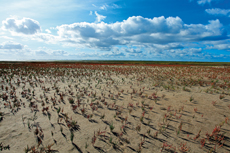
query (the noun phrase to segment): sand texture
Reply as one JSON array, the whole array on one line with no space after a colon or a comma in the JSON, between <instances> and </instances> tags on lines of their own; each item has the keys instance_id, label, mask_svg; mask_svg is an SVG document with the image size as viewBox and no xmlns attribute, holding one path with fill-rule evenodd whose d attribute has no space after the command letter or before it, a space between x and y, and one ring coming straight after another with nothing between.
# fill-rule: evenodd
<instances>
[{"instance_id":1,"label":"sand texture","mask_svg":"<svg viewBox=\"0 0 230 153\"><path fill-rule=\"evenodd\" d=\"M5 64L5 67L1 67L0 76L0 140L2 152L9 153L30 152L58 152L62 153L73 152L107 152L111 153L116 152L125 152L123 153L136 152L150 153L157 152L189 152L193 153L214 152L222 153L230 152L230 126L229 122L230 112L230 67L172 66L162 66L98 65L82 64L71 66L71 64L55 65L10 65Z\"/></svg>"}]
</instances>

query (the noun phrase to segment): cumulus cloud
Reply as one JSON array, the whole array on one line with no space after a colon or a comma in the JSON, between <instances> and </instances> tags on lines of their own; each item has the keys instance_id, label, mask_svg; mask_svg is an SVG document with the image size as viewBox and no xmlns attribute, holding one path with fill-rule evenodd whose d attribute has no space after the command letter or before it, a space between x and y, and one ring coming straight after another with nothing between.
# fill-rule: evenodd
<instances>
[{"instance_id":1,"label":"cumulus cloud","mask_svg":"<svg viewBox=\"0 0 230 153\"><path fill-rule=\"evenodd\" d=\"M28 18L24 18L20 20L21 19L11 18L7 18L6 20L2 21L2 29L7 30L8 30L13 34L17 34L17 33L19 34L32 35L37 33L41 31L41 28L38 21Z\"/></svg>"},{"instance_id":2,"label":"cumulus cloud","mask_svg":"<svg viewBox=\"0 0 230 153\"><path fill-rule=\"evenodd\" d=\"M73 45L83 45L90 48L98 48L104 50L111 50L111 48L117 45L146 45L159 44L164 45L171 44L166 47L172 48L183 47L182 45L178 45L178 43L192 42L205 41L214 41L218 40L227 39L228 37L226 33L223 29L223 26L218 19L216 20L210 20L208 24L205 25L201 24L186 24L178 17L170 17L166 18L163 16L159 17L155 17L151 19L140 16L134 16L120 22L110 23L99 22L101 23L92 23L84 22L69 24L62 25L57 27L59 37L65 42L69 42Z\"/></svg>"},{"instance_id":3,"label":"cumulus cloud","mask_svg":"<svg viewBox=\"0 0 230 153\"><path fill-rule=\"evenodd\" d=\"M228 40L229 38L223 26L218 19L209 21L208 24L186 24L178 17L171 17L165 18L164 16L151 18L145 18L141 16L134 16L122 21L113 23L105 23L100 21L103 19L98 19L99 22L87 23L89 22L81 22L70 24L66 24L56 27L57 35L50 34L47 28L45 33L37 32L30 35L26 35L26 38L41 41L46 43L61 44L64 46L79 48L86 48L94 50L98 50L111 51L108 53L98 54L98 57L123 57L134 56L138 57L143 54L148 53L153 55L153 57L167 55L165 53L179 54L184 56L186 52L193 54L202 54L201 44L203 48L208 45L212 49L218 48L219 49L229 49L228 42L220 43L220 41ZM65 51L54 51L46 49L41 49L34 51L35 54L39 56L45 55L62 57L60 56L71 56ZM20 48L20 44L14 44L15 48ZM0 48L6 48L7 45L1 44ZM7 46L13 47L13 43ZM213 45L215 42L219 42L217 44ZM191 47L191 44L196 46ZM189 48L195 48L190 50Z\"/></svg>"},{"instance_id":4,"label":"cumulus cloud","mask_svg":"<svg viewBox=\"0 0 230 153\"><path fill-rule=\"evenodd\" d=\"M218 19L214 20L210 20L209 23L210 24L205 25L199 24L195 24L185 25L185 28L180 31L182 32L180 32L183 37L189 41L203 41L207 40L211 41L212 40L216 40L227 39L228 37L226 31L224 31L223 26Z\"/></svg>"},{"instance_id":5,"label":"cumulus cloud","mask_svg":"<svg viewBox=\"0 0 230 153\"><path fill-rule=\"evenodd\" d=\"M6 42L2 42L4 43L0 44L0 49L19 49L20 50L24 48L24 45L20 44L21 43L17 43L10 41Z\"/></svg>"},{"instance_id":6,"label":"cumulus cloud","mask_svg":"<svg viewBox=\"0 0 230 153\"><path fill-rule=\"evenodd\" d=\"M230 39L226 39L228 40L222 40L214 42L208 43L206 45L206 49L214 49L221 50L230 51Z\"/></svg>"},{"instance_id":7,"label":"cumulus cloud","mask_svg":"<svg viewBox=\"0 0 230 153\"><path fill-rule=\"evenodd\" d=\"M96 19L97 22L100 22L106 18L106 16L101 15L96 12L98 11L95 11Z\"/></svg>"},{"instance_id":8,"label":"cumulus cloud","mask_svg":"<svg viewBox=\"0 0 230 153\"><path fill-rule=\"evenodd\" d=\"M215 8L211 8L213 9L208 9L204 10L209 14L214 15L222 15L226 16L230 13L230 9L225 9Z\"/></svg>"}]
</instances>

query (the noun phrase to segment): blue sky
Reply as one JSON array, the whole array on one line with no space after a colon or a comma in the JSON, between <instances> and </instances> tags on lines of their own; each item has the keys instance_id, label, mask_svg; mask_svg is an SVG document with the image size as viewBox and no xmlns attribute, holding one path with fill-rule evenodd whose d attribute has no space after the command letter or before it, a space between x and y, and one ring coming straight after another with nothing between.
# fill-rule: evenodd
<instances>
[{"instance_id":1,"label":"blue sky","mask_svg":"<svg viewBox=\"0 0 230 153\"><path fill-rule=\"evenodd\" d=\"M130 1L126 0L57 0L53 1L45 0L0 0L0 60L86 60L139 60L170 61L197 61L230 62L230 0L134 0Z\"/></svg>"}]
</instances>

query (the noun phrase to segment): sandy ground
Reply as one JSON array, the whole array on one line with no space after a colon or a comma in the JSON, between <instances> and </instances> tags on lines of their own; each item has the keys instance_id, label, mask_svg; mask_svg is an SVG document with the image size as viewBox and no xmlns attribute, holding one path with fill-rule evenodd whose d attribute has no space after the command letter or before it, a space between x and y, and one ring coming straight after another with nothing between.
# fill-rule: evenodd
<instances>
[{"instance_id":1,"label":"sandy ground","mask_svg":"<svg viewBox=\"0 0 230 153\"><path fill-rule=\"evenodd\" d=\"M190 152L194 153L209 152L230 152L230 129L229 120L230 112L229 79L229 68L224 68L184 67L180 68L168 67L100 66L88 66L83 68L67 69L50 69L46 68L40 69L29 69L21 68L1 69L0 86L0 111L1 115L0 130L0 142L4 152L16 153L21 152L58 152L62 153L69 152L160 152ZM73 104L69 103L71 98L73 99ZM3 149L9 145L9 150Z\"/></svg>"}]
</instances>

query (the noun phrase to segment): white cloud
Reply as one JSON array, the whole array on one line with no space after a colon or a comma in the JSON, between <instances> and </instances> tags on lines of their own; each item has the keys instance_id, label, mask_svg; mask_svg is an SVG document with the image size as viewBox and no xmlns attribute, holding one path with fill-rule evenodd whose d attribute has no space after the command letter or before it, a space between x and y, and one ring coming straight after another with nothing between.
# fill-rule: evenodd
<instances>
[{"instance_id":1,"label":"white cloud","mask_svg":"<svg viewBox=\"0 0 230 153\"><path fill-rule=\"evenodd\" d=\"M99 54L99 56L104 57L121 57L126 56L124 53L118 50L113 50L112 52Z\"/></svg>"},{"instance_id":2,"label":"white cloud","mask_svg":"<svg viewBox=\"0 0 230 153\"><path fill-rule=\"evenodd\" d=\"M22 44L10 41L6 42L2 42L4 43L0 44L0 49L19 49L20 50L24 48L24 44L23 46Z\"/></svg>"},{"instance_id":3,"label":"white cloud","mask_svg":"<svg viewBox=\"0 0 230 153\"><path fill-rule=\"evenodd\" d=\"M206 44L206 49L214 49L221 50L230 51L230 39L226 39L228 40L222 40L209 43Z\"/></svg>"},{"instance_id":4,"label":"white cloud","mask_svg":"<svg viewBox=\"0 0 230 153\"><path fill-rule=\"evenodd\" d=\"M96 12L98 11L95 11L96 19L97 22L100 22L106 18L106 16L101 15Z\"/></svg>"},{"instance_id":5,"label":"white cloud","mask_svg":"<svg viewBox=\"0 0 230 153\"><path fill-rule=\"evenodd\" d=\"M56 56L68 56L69 55L68 52L61 50L53 50L45 48L39 48L38 50L34 50L35 55L40 56L47 56L51 57Z\"/></svg>"},{"instance_id":6,"label":"white cloud","mask_svg":"<svg viewBox=\"0 0 230 153\"><path fill-rule=\"evenodd\" d=\"M8 30L13 34L19 34L32 35L37 33L41 31L41 28L38 21L28 18L24 18L20 20L15 18L7 18L6 20L2 21L2 26L3 24L2 29L4 30Z\"/></svg>"},{"instance_id":7,"label":"white cloud","mask_svg":"<svg viewBox=\"0 0 230 153\"><path fill-rule=\"evenodd\" d=\"M108 6L109 7L107 4L103 4L100 8L100 9L105 10L107 10Z\"/></svg>"},{"instance_id":8,"label":"white cloud","mask_svg":"<svg viewBox=\"0 0 230 153\"><path fill-rule=\"evenodd\" d=\"M129 48L124 48L123 50L128 53L136 53L139 54L144 52L142 50L138 48L139 49Z\"/></svg>"},{"instance_id":9,"label":"white cloud","mask_svg":"<svg viewBox=\"0 0 230 153\"><path fill-rule=\"evenodd\" d=\"M114 4L113 3L112 8L117 9L117 8L121 8L122 7L116 4Z\"/></svg>"},{"instance_id":10,"label":"white cloud","mask_svg":"<svg viewBox=\"0 0 230 153\"><path fill-rule=\"evenodd\" d=\"M0 36L0 38L12 40L15 39L7 36L6 36Z\"/></svg>"},{"instance_id":11,"label":"white cloud","mask_svg":"<svg viewBox=\"0 0 230 153\"><path fill-rule=\"evenodd\" d=\"M147 47L149 47L157 49L158 52L165 50L176 49L182 49L185 47L179 43L169 43L167 44L152 44Z\"/></svg>"},{"instance_id":12,"label":"white cloud","mask_svg":"<svg viewBox=\"0 0 230 153\"><path fill-rule=\"evenodd\" d=\"M101 5L99 3L98 6L94 4L91 5L98 9L102 10L115 9L121 8L121 6L114 3L108 5L108 4L105 3Z\"/></svg>"},{"instance_id":13,"label":"white cloud","mask_svg":"<svg viewBox=\"0 0 230 153\"><path fill-rule=\"evenodd\" d=\"M56 51L52 51L52 55L55 56L67 56L68 54L68 52L61 50L54 50Z\"/></svg>"},{"instance_id":14,"label":"white cloud","mask_svg":"<svg viewBox=\"0 0 230 153\"><path fill-rule=\"evenodd\" d=\"M100 53L96 52L87 53L85 52L81 52L74 54L69 54L69 56L74 57L78 57L76 58L82 57L80 58L85 57L95 59L111 58L112 57L120 59L121 57L125 57L126 55L122 52L118 50L114 49L113 51L109 52Z\"/></svg>"},{"instance_id":15,"label":"white cloud","mask_svg":"<svg viewBox=\"0 0 230 153\"><path fill-rule=\"evenodd\" d=\"M75 57L97 57L98 58L99 57L99 53L87 53L83 52L79 52L75 54L70 54L70 56Z\"/></svg>"},{"instance_id":16,"label":"white cloud","mask_svg":"<svg viewBox=\"0 0 230 153\"><path fill-rule=\"evenodd\" d=\"M35 40L47 43L60 44L66 46L78 48L82 49L82 48L95 50L101 50L112 51L101 54L98 54L98 57L124 57L135 56L136 58L143 57L147 52L156 57L167 56L167 53L173 54L184 57L190 55L198 56L198 54L202 54L202 50L201 47L210 46L211 49L217 48L222 49L229 49L229 46L227 42L221 43L220 42L213 45L217 41L229 39L227 35L224 31L223 26L218 19L216 20L210 20L208 24L205 25L201 24L186 24L178 17L171 17L165 18L164 16L151 18L145 18L141 16L134 16L120 22L110 23L99 22L101 19L97 22L90 23L86 22L81 22L70 24L65 24L52 29L57 30L57 35L50 34L47 28L45 31L49 33L36 32L36 33L29 35L23 35L24 38ZM55 50L43 49L33 50L34 55L41 56L45 54L50 57L54 56L62 57L60 56L70 57L71 54L65 51ZM6 48L2 43L0 48ZM31 25L26 24L28 29ZM18 46L15 44L14 49ZM18 30L14 30L15 34ZM116 46L120 46L120 48L116 48ZM145 58L149 58L147 54ZM190 47L192 43L194 46ZM11 45L12 49L13 45ZM194 49L187 49L192 48Z\"/></svg>"},{"instance_id":17,"label":"white cloud","mask_svg":"<svg viewBox=\"0 0 230 153\"><path fill-rule=\"evenodd\" d=\"M166 60L164 59L171 60L182 60L180 59L186 60L201 59L205 59L204 56L204 54L202 52L202 48L194 48L190 47L188 48L174 49L160 50L156 50L155 48L154 52L151 48L150 55L152 57L157 57L159 59Z\"/></svg>"},{"instance_id":18,"label":"white cloud","mask_svg":"<svg viewBox=\"0 0 230 153\"><path fill-rule=\"evenodd\" d=\"M183 37L194 41L210 40L221 39L226 39L227 37L223 30L223 26L218 19L215 20L211 20L210 19L209 24L205 25L199 24L195 24L185 25L185 27L182 31L181 29L181 35L185 36Z\"/></svg>"},{"instance_id":19,"label":"white cloud","mask_svg":"<svg viewBox=\"0 0 230 153\"><path fill-rule=\"evenodd\" d=\"M90 11L89 15L92 15L93 13L94 12Z\"/></svg>"},{"instance_id":20,"label":"white cloud","mask_svg":"<svg viewBox=\"0 0 230 153\"><path fill-rule=\"evenodd\" d=\"M50 33L52 32L48 29L44 30L48 33Z\"/></svg>"},{"instance_id":21,"label":"white cloud","mask_svg":"<svg viewBox=\"0 0 230 153\"><path fill-rule=\"evenodd\" d=\"M99 9L104 10L106 10L110 8L113 9L117 9L122 7L116 4L106 5L108 4L103 4L103 5L99 7Z\"/></svg>"},{"instance_id":22,"label":"white cloud","mask_svg":"<svg viewBox=\"0 0 230 153\"><path fill-rule=\"evenodd\" d=\"M51 59L62 58L70 56L70 54L66 51L61 50L57 50L49 49L45 47L40 47L37 49L31 49L26 46L24 47L23 45L16 43L11 42L7 44L9 45L0 45L0 54L7 56L11 56L11 58L16 58L14 57L21 59L34 59L35 56L38 59Z\"/></svg>"},{"instance_id":23,"label":"white cloud","mask_svg":"<svg viewBox=\"0 0 230 153\"><path fill-rule=\"evenodd\" d=\"M46 43L50 43L54 44L58 42L60 40L58 36L54 36L54 35L47 33L40 33L33 35L29 37L30 39L35 40L42 42L44 41Z\"/></svg>"},{"instance_id":24,"label":"white cloud","mask_svg":"<svg viewBox=\"0 0 230 153\"><path fill-rule=\"evenodd\" d=\"M46 51L40 50L35 52L36 56L45 56L49 55Z\"/></svg>"},{"instance_id":25,"label":"white cloud","mask_svg":"<svg viewBox=\"0 0 230 153\"><path fill-rule=\"evenodd\" d=\"M214 15L222 15L227 16L229 14L230 10L230 9L225 9L215 8L211 8L213 9L208 9L204 10L209 14Z\"/></svg>"},{"instance_id":26,"label":"white cloud","mask_svg":"<svg viewBox=\"0 0 230 153\"><path fill-rule=\"evenodd\" d=\"M189 48L188 47L187 52L189 52L193 54L198 54L202 52L202 48ZM185 48L185 50L186 50L186 49Z\"/></svg>"},{"instance_id":27,"label":"white cloud","mask_svg":"<svg viewBox=\"0 0 230 153\"><path fill-rule=\"evenodd\" d=\"M202 5L206 3L211 3L212 0L199 0L196 2L200 5Z\"/></svg>"},{"instance_id":28,"label":"white cloud","mask_svg":"<svg viewBox=\"0 0 230 153\"><path fill-rule=\"evenodd\" d=\"M212 4L210 3L216 1L217 2L221 0L197 0L197 2L200 6L201 5L207 4L205 3ZM194 0L189 0L190 2Z\"/></svg>"},{"instance_id":29,"label":"white cloud","mask_svg":"<svg viewBox=\"0 0 230 153\"><path fill-rule=\"evenodd\" d=\"M49 58L58 57L67 56L70 54L66 51L62 50L56 50L50 49L46 47L40 47L37 49L30 49L34 56L45 56Z\"/></svg>"},{"instance_id":30,"label":"white cloud","mask_svg":"<svg viewBox=\"0 0 230 153\"><path fill-rule=\"evenodd\" d=\"M184 24L182 20L178 17L170 17L166 18L162 16L160 17L155 17L151 19L138 16L134 16L120 22L110 23L110 24L102 22L98 23L90 23L84 22L69 24L62 25L57 27L59 37L61 38L63 43L69 43L73 45L83 45L89 48L99 48L103 50L111 50L112 47L118 45L142 45L163 44L161 45L170 44L166 47L171 48L184 47L178 44L179 43L207 41L216 40L227 39L226 33L223 32L223 26L218 19L216 20L210 20L209 24L205 25L201 24Z\"/></svg>"}]
</instances>

